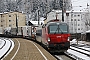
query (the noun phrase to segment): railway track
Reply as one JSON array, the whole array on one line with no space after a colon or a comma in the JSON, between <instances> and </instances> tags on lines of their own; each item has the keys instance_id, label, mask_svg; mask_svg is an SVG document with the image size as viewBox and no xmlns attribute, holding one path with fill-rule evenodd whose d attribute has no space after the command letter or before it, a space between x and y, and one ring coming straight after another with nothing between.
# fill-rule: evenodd
<instances>
[{"instance_id":1,"label":"railway track","mask_svg":"<svg viewBox=\"0 0 90 60\"><path fill-rule=\"evenodd\" d=\"M72 52L78 53L82 56L85 55L83 56L89 56L89 52L90 52L88 49L81 48L82 46L83 48L83 45L80 47L80 45L78 46L70 46L70 50L69 48L68 51L64 52L64 54L62 54L52 55L54 56L59 60L86 60L81 57L76 55L78 54L75 55L74 53L70 53L69 51L74 51ZM87 47L89 47L88 45ZM85 44L85 46L86 46L86 45ZM88 58L89 57L87 57L87 58Z\"/></svg>"},{"instance_id":2,"label":"railway track","mask_svg":"<svg viewBox=\"0 0 90 60\"><path fill-rule=\"evenodd\" d=\"M55 55L55 57L56 57L60 60L90 60L90 46L88 45L75 45L77 46L73 45L69 47L71 48L69 49L65 52L64 53L66 54L60 55Z\"/></svg>"},{"instance_id":3,"label":"railway track","mask_svg":"<svg viewBox=\"0 0 90 60\"><path fill-rule=\"evenodd\" d=\"M67 50L66 54L71 57L77 60L90 60L90 49L89 51L90 48L88 45L89 48L85 48L86 45L79 45L77 46L71 46L69 50Z\"/></svg>"},{"instance_id":4,"label":"railway track","mask_svg":"<svg viewBox=\"0 0 90 60\"><path fill-rule=\"evenodd\" d=\"M65 54L54 55L57 59L58 60L74 60L74 59L68 56L64 53Z\"/></svg>"},{"instance_id":5,"label":"railway track","mask_svg":"<svg viewBox=\"0 0 90 60\"><path fill-rule=\"evenodd\" d=\"M0 60L2 59L9 54L9 53L12 49L13 44L12 46L13 42L9 39L5 38L0 38L2 41L3 39L3 44L1 48L0 47L0 52L4 52L4 53L0 55ZM6 48L7 46L7 50Z\"/></svg>"},{"instance_id":6,"label":"railway track","mask_svg":"<svg viewBox=\"0 0 90 60\"><path fill-rule=\"evenodd\" d=\"M72 46L70 46L70 49L67 50L66 52L64 52L63 54L56 54L56 55L54 55L58 60L90 60L90 46L89 45L72 45ZM7 53L4 54L2 58L5 57L7 54L9 54L9 51L10 51L12 45L12 41L8 39L5 40L4 39L1 39L4 40L4 42L6 42L8 40L10 42L10 46L8 50ZM10 55L12 55L14 57L10 58L11 60L14 59L19 49L17 46L17 50L14 52L14 55L11 54ZM43 56L43 58L47 60L47 58L45 56L44 57L41 51L38 50L38 51L41 52L40 54ZM20 42L17 41L19 47L21 45L19 44ZM2 46L3 46L3 47L0 47L3 48L6 43L4 43ZM3 59L3 60L6 60L7 58ZM32 42L29 42L33 44ZM38 49L38 47L37 48ZM22 42L21 42L22 43ZM26 44L25 44L26 45ZM25 46L26 47L26 46ZM26 48L27 49L27 48ZM16 51L17 51L17 52ZM34 52L33 52L34 53ZM16 54L15 54L16 53Z\"/></svg>"}]
</instances>

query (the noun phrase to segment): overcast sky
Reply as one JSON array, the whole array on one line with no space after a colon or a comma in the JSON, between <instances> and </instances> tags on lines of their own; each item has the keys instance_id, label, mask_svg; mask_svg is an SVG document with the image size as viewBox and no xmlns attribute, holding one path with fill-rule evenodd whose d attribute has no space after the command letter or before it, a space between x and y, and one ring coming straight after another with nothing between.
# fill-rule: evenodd
<instances>
[{"instance_id":1,"label":"overcast sky","mask_svg":"<svg viewBox=\"0 0 90 60\"><path fill-rule=\"evenodd\" d=\"M89 6L90 4L90 0L71 0L72 2L73 10L81 10L87 8L87 2ZM81 6L83 7L80 7Z\"/></svg>"}]
</instances>

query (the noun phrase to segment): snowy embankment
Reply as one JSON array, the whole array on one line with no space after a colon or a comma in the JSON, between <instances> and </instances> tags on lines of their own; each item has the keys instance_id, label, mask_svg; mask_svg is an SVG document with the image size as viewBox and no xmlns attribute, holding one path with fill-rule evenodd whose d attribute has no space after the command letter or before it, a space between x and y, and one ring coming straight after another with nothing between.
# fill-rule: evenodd
<instances>
[{"instance_id":1,"label":"snowy embankment","mask_svg":"<svg viewBox=\"0 0 90 60\"><path fill-rule=\"evenodd\" d=\"M11 39L5 38L0 38L0 59L4 58L14 47L14 43Z\"/></svg>"},{"instance_id":2,"label":"snowy embankment","mask_svg":"<svg viewBox=\"0 0 90 60\"><path fill-rule=\"evenodd\" d=\"M78 46L77 43L76 39L75 39L71 41L71 44L70 49L67 50L67 54L77 60L90 60L90 56L89 58L90 54L90 46L86 45L88 44L82 41L78 41Z\"/></svg>"},{"instance_id":3,"label":"snowy embankment","mask_svg":"<svg viewBox=\"0 0 90 60\"><path fill-rule=\"evenodd\" d=\"M77 60L90 60L90 57L86 55L76 51L69 49L68 51L67 49L68 55L69 55L73 58Z\"/></svg>"}]
</instances>

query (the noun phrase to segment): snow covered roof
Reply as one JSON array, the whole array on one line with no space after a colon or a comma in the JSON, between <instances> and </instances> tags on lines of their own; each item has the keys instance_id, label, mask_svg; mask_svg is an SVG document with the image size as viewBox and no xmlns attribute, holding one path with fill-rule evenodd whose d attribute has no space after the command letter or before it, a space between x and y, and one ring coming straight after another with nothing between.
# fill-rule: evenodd
<instances>
[{"instance_id":1,"label":"snow covered roof","mask_svg":"<svg viewBox=\"0 0 90 60\"><path fill-rule=\"evenodd\" d=\"M0 13L1 14L6 14L15 12L17 11L9 11L11 12L6 12ZM25 14L23 12L19 12L17 13L22 13Z\"/></svg>"},{"instance_id":2,"label":"snow covered roof","mask_svg":"<svg viewBox=\"0 0 90 60\"><path fill-rule=\"evenodd\" d=\"M66 11L66 13L75 12L86 12L88 11L76 10L69 10L71 11ZM63 11L61 10L53 10L50 12L60 13Z\"/></svg>"},{"instance_id":3,"label":"snow covered roof","mask_svg":"<svg viewBox=\"0 0 90 60\"><path fill-rule=\"evenodd\" d=\"M52 10L52 12L61 13L63 11L61 10ZM67 12L72 12L70 11L64 11Z\"/></svg>"},{"instance_id":4,"label":"snow covered roof","mask_svg":"<svg viewBox=\"0 0 90 60\"><path fill-rule=\"evenodd\" d=\"M90 33L90 30L89 30L87 31L86 32L86 33Z\"/></svg>"},{"instance_id":5,"label":"snow covered roof","mask_svg":"<svg viewBox=\"0 0 90 60\"><path fill-rule=\"evenodd\" d=\"M41 16L40 21L43 21L47 18L42 17Z\"/></svg>"},{"instance_id":6,"label":"snow covered roof","mask_svg":"<svg viewBox=\"0 0 90 60\"><path fill-rule=\"evenodd\" d=\"M87 5L90 5L90 0L71 0L72 4L73 11L74 10L78 10L76 11L83 10L85 8L87 8ZM89 8L90 8L90 7L89 6Z\"/></svg>"},{"instance_id":7,"label":"snow covered roof","mask_svg":"<svg viewBox=\"0 0 90 60\"><path fill-rule=\"evenodd\" d=\"M38 21L30 21L32 24L37 25L38 25ZM41 24L42 22L44 25L44 21L40 21L39 23Z\"/></svg>"},{"instance_id":8,"label":"snow covered roof","mask_svg":"<svg viewBox=\"0 0 90 60\"><path fill-rule=\"evenodd\" d=\"M0 14L4 14L2 13L0 13Z\"/></svg>"},{"instance_id":9,"label":"snow covered roof","mask_svg":"<svg viewBox=\"0 0 90 60\"><path fill-rule=\"evenodd\" d=\"M52 12L62 12L62 10L52 10Z\"/></svg>"}]
</instances>

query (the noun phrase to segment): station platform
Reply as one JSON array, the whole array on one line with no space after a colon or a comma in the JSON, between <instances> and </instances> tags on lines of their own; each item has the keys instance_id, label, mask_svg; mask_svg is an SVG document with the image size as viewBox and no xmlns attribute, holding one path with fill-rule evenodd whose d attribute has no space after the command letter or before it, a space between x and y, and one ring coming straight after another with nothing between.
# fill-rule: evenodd
<instances>
[{"instance_id":1,"label":"station platform","mask_svg":"<svg viewBox=\"0 0 90 60\"><path fill-rule=\"evenodd\" d=\"M21 38L12 38L12 39L14 43L14 47L10 53L2 59L5 60L58 60L53 56L51 54L38 44L30 40L25 39Z\"/></svg>"}]
</instances>

